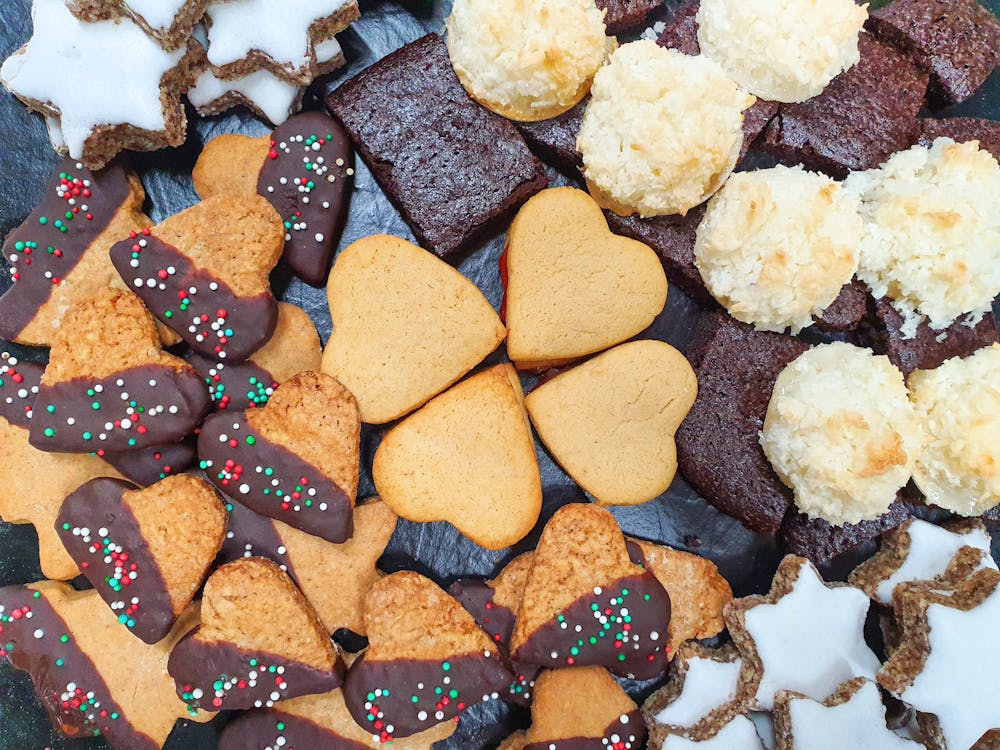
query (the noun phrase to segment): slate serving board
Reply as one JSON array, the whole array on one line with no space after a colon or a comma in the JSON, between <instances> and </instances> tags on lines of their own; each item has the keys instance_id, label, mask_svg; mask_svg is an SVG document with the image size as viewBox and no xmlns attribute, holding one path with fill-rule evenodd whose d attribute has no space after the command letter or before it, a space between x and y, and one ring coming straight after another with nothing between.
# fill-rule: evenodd
<instances>
[{"instance_id":1,"label":"slate serving board","mask_svg":"<svg viewBox=\"0 0 1000 750\"><path fill-rule=\"evenodd\" d=\"M626 533L683 549L711 558L730 582L737 596L766 591L782 554L773 537L753 534L699 498L679 476L664 496L639 507L612 509ZM535 546L544 522L563 504L588 500L539 445L537 449L544 490L544 508L538 525L529 537L508 551L492 552L476 546L446 524L417 524L401 521L380 565L385 570L416 569L444 585L460 575L490 576L510 558ZM340 37L348 62L347 67L314 83L305 98L305 108L319 108L324 94L386 54L430 31L442 31L451 0L361 0L362 18ZM51 149L42 121L4 91L0 96L0 237L21 222L31 212L58 157ZM220 117L200 118L189 109L190 124L187 144L179 148L127 157L141 175L147 192L147 212L155 223L197 202L190 172L204 143L221 133L266 134L271 128L244 110ZM0 662L0 750L75 750L107 748L101 740L66 740L52 729L25 675ZM368 234L387 233L413 240L412 234L359 159L355 192L340 249ZM495 747L504 736L530 722L527 712L496 702L471 708L463 717L454 738L437 746L442 750L485 750ZM33 528L0 523L0 586L40 580L36 537ZM662 339L684 351L699 313L699 307L672 286L665 310L641 337ZM476 246L457 267L477 284L495 307L499 307L502 291L497 264L505 239L501 233ZM331 330L325 291L307 286L279 267L271 281L282 299L308 311L325 342ZM0 58L6 58L31 35L30 0L0 0ZM211 750L227 717L221 716L207 726L180 722L166 745L167 750ZM1000 77L998 73L968 102L943 114L1000 118ZM371 461L380 438L380 428L364 428L360 498L374 493L370 472ZM858 560L872 554L875 545L865 545L823 571L829 577L842 578ZM44 360L44 352L28 350L0 342L0 346L28 359ZM643 699L658 683L627 683L635 699ZM550 169L553 184L570 184L569 180ZM1000 15L1000 0L985 0L984 5ZM6 270L0 276L0 294L10 285ZM487 363L505 360L502 348ZM663 17L660 9L650 21Z\"/></svg>"}]
</instances>

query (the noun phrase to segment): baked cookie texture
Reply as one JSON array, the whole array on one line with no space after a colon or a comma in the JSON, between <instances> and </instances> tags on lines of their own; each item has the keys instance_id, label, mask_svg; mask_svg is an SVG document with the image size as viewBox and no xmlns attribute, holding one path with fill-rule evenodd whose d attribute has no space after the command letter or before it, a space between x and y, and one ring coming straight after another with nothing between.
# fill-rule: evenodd
<instances>
[{"instance_id":1,"label":"baked cookie texture","mask_svg":"<svg viewBox=\"0 0 1000 750\"><path fill-rule=\"evenodd\" d=\"M507 351L520 370L559 366L625 341L648 327L662 310L667 298L667 281L656 255L644 244L611 233L597 203L585 192L568 186L543 191L526 202L509 228L503 264L506 272L504 306L508 332Z\"/></svg>"},{"instance_id":2,"label":"baked cookie texture","mask_svg":"<svg viewBox=\"0 0 1000 750\"><path fill-rule=\"evenodd\" d=\"M474 283L430 253L402 239L386 235L374 235L350 244L339 256L329 278L327 291L333 330L323 354L322 369L345 384L356 396L364 422L382 424L404 416L452 385L499 346L506 333L501 320ZM379 304L371 305L372 298L379 298Z\"/></svg>"},{"instance_id":3,"label":"baked cookie texture","mask_svg":"<svg viewBox=\"0 0 1000 750\"><path fill-rule=\"evenodd\" d=\"M83 21L93 23L108 19L126 17L136 24L167 51L185 47L195 26L202 18L210 0L71 0L67 5L72 13Z\"/></svg>"},{"instance_id":4,"label":"baked cookie texture","mask_svg":"<svg viewBox=\"0 0 1000 750\"><path fill-rule=\"evenodd\" d=\"M1000 161L1000 122L978 118L958 117L938 119L927 118L920 121L921 128L920 145L931 146L937 138L946 137L958 143L962 143L974 140L978 141L979 148L989 152Z\"/></svg>"},{"instance_id":5,"label":"baked cookie texture","mask_svg":"<svg viewBox=\"0 0 1000 750\"><path fill-rule=\"evenodd\" d=\"M488 549L502 549L524 538L536 524L541 508L542 495L539 470L520 383L512 365L498 365L468 378L432 400L390 430L379 445L373 461L373 479L379 495L400 517L415 521L448 521L469 539Z\"/></svg>"},{"instance_id":6,"label":"baked cookie texture","mask_svg":"<svg viewBox=\"0 0 1000 750\"><path fill-rule=\"evenodd\" d=\"M507 215L548 183L544 170L511 123L481 107L468 97L451 67L445 42L435 34L429 34L382 59L334 91L326 100L330 112L344 125L361 155L422 246L441 256L452 255L484 234L495 220Z\"/></svg>"}]
</instances>

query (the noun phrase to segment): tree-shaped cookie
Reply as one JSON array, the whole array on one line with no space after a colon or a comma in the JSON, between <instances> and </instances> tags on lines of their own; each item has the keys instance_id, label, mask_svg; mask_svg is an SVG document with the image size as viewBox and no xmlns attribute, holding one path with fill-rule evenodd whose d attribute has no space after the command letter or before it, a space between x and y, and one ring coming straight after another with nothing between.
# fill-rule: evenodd
<instances>
[{"instance_id":1,"label":"tree-shaped cookie","mask_svg":"<svg viewBox=\"0 0 1000 750\"><path fill-rule=\"evenodd\" d=\"M198 444L201 465L210 481L231 498L255 511L335 543L345 542L352 535L352 515L359 479L360 421L356 402L350 392L330 376L315 372L304 372L292 377L276 390L266 406L242 412L224 412L211 416L201 427Z\"/></svg>"},{"instance_id":2,"label":"tree-shaped cookie","mask_svg":"<svg viewBox=\"0 0 1000 750\"><path fill-rule=\"evenodd\" d=\"M631 562L624 538L612 514L594 505L572 504L561 507L548 522L541 536L517 615L510 646L512 659L549 667L600 665L622 676L646 679L659 675L666 668L670 599L654 574Z\"/></svg>"},{"instance_id":3,"label":"tree-shaped cookie","mask_svg":"<svg viewBox=\"0 0 1000 750\"><path fill-rule=\"evenodd\" d=\"M165 637L180 614L189 606L223 543L226 525L225 507L211 486L193 476L181 475L168 478L146 489L138 489L126 482L112 479L95 479L82 486L65 500L56 521L56 529L65 546L83 573L109 606L119 621L145 642L155 643Z\"/></svg>"},{"instance_id":4,"label":"tree-shaped cookie","mask_svg":"<svg viewBox=\"0 0 1000 750\"><path fill-rule=\"evenodd\" d=\"M382 578L371 587L366 599L365 617L370 645L367 651L351 666L343 687L347 707L356 722L374 738L387 742L411 736L457 716L468 706L499 697L511 683L511 677L499 650L467 611L433 582L413 572L400 572Z\"/></svg>"},{"instance_id":5,"label":"tree-shaped cookie","mask_svg":"<svg viewBox=\"0 0 1000 750\"><path fill-rule=\"evenodd\" d=\"M268 202L257 196L225 195L206 200L169 218L152 229L143 229L111 247L112 263L128 287L135 292L162 323L176 332L193 350L215 359L238 362L246 359L271 338L277 322L277 303L270 290L268 276L281 255L285 232L280 218Z\"/></svg>"},{"instance_id":6,"label":"tree-shaped cookie","mask_svg":"<svg viewBox=\"0 0 1000 750\"><path fill-rule=\"evenodd\" d=\"M108 289L70 308L52 342L49 363L42 377L30 429L31 444L42 450L56 452L124 451L171 443L191 433L209 408L209 392L197 372L183 360L162 351L156 326L139 299L128 292Z\"/></svg>"},{"instance_id":7,"label":"tree-shaped cookie","mask_svg":"<svg viewBox=\"0 0 1000 750\"><path fill-rule=\"evenodd\" d=\"M270 707L280 700L329 691L341 684L344 666L337 649L328 636L315 612L289 578L273 562L260 558L247 558L228 563L212 574L205 586L201 609L201 624L176 645L170 655L168 670L176 685L177 693L189 706L210 711Z\"/></svg>"}]
</instances>

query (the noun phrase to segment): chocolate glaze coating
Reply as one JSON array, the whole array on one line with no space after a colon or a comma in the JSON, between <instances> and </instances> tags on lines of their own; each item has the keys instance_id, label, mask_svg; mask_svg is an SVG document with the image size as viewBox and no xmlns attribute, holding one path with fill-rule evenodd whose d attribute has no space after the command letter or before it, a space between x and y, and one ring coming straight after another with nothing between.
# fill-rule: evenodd
<instances>
[{"instance_id":1,"label":"chocolate glaze coating","mask_svg":"<svg viewBox=\"0 0 1000 750\"><path fill-rule=\"evenodd\" d=\"M110 452L100 451L96 454L114 468L127 479L138 485L145 487L155 483L169 476L181 473L193 466L197 459L195 444L190 437L181 442L162 446L156 446L124 452Z\"/></svg>"},{"instance_id":2,"label":"chocolate glaze coating","mask_svg":"<svg viewBox=\"0 0 1000 750\"><path fill-rule=\"evenodd\" d=\"M647 733L641 712L637 709L622 716L608 726L600 738L578 737L529 743L524 746L524 750L637 750L644 747Z\"/></svg>"},{"instance_id":3,"label":"chocolate glaze coating","mask_svg":"<svg viewBox=\"0 0 1000 750\"><path fill-rule=\"evenodd\" d=\"M264 557L276 563L298 584L291 562L284 550L283 544L272 519L256 513L240 503L227 502L228 519L226 537L216 563L220 565L245 557Z\"/></svg>"},{"instance_id":4,"label":"chocolate glaze coating","mask_svg":"<svg viewBox=\"0 0 1000 750\"><path fill-rule=\"evenodd\" d=\"M232 362L220 361L191 351L185 358L203 377L209 388L214 407L219 410L241 411L266 404L270 397L279 384L271 373L251 360L243 362Z\"/></svg>"},{"instance_id":5,"label":"chocolate glaze coating","mask_svg":"<svg viewBox=\"0 0 1000 750\"><path fill-rule=\"evenodd\" d=\"M0 360L0 417L13 425L28 427L30 424L33 408L44 367L38 363L17 361L16 364L10 364L11 359Z\"/></svg>"},{"instance_id":6,"label":"chocolate glaze coating","mask_svg":"<svg viewBox=\"0 0 1000 750\"><path fill-rule=\"evenodd\" d=\"M300 750L370 750L370 746L340 736L331 728L324 727L300 716L285 713L277 709L264 711L254 711L242 715L227 724L219 740L218 750L262 750L279 747Z\"/></svg>"}]
</instances>

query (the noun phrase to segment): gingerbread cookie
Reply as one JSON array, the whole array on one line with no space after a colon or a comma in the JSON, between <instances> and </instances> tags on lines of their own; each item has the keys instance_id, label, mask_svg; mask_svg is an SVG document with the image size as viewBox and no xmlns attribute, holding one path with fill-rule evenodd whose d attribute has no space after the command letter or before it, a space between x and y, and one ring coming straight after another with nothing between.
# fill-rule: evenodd
<instances>
[{"instance_id":1,"label":"gingerbread cookie","mask_svg":"<svg viewBox=\"0 0 1000 750\"><path fill-rule=\"evenodd\" d=\"M4 644L0 652L14 667L29 673L39 698L57 728L68 737L90 738L101 735L113 750L157 750L163 747L178 717L203 721L209 717L190 712L177 698L166 669L170 649L193 624L191 617L182 618L167 638L152 646L143 643L123 629L95 591L76 591L65 584L47 581L34 584L0 589L0 628Z\"/></svg>"},{"instance_id":2,"label":"gingerbread cookie","mask_svg":"<svg viewBox=\"0 0 1000 750\"><path fill-rule=\"evenodd\" d=\"M505 337L504 326L482 293L469 279L421 248L390 235L377 235L354 242L338 256L327 287L333 330L323 356L323 371L335 376L356 394L364 422L384 424L408 413L450 386L493 351ZM380 304L370 304L375 297Z\"/></svg>"},{"instance_id":3,"label":"gingerbread cookie","mask_svg":"<svg viewBox=\"0 0 1000 750\"><path fill-rule=\"evenodd\" d=\"M186 358L202 375L209 388L215 407L220 410L239 411L266 405L279 385L300 372L319 369L322 353L320 339L313 322L303 310L295 305L279 302L277 323L272 338L245 362L231 363L192 352Z\"/></svg>"},{"instance_id":4,"label":"gingerbread cookie","mask_svg":"<svg viewBox=\"0 0 1000 750\"><path fill-rule=\"evenodd\" d=\"M726 608L725 619L731 635L744 660L744 669L760 681L750 707L761 710L772 710L778 690L796 691L815 700L823 700L844 681L857 677L874 679L880 663L864 641L864 625L869 603L864 593L848 584L826 584L811 563L802 558L789 555L783 559L776 573L769 593L736 599Z\"/></svg>"},{"instance_id":5,"label":"gingerbread cookie","mask_svg":"<svg viewBox=\"0 0 1000 750\"><path fill-rule=\"evenodd\" d=\"M341 685L344 669L338 650L330 640L317 615L289 578L273 562L260 558L250 558L232 562L216 570L205 584L201 612L201 624L182 639L169 655L168 670L175 683L177 694L187 705L209 711L271 707L278 701L304 695L327 692Z\"/></svg>"},{"instance_id":6,"label":"gingerbread cookie","mask_svg":"<svg viewBox=\"0 0 1000 750\"><path fill-rule=\"evenodd\" d=\"M543 191L526 202L509 228L505 257L505 302L509 355L519 368L541 368L559 365L602 350L626 340L644 330L662 310L667 297L667 281L658 258L645 244L611 234L598 204L585 192L564 186Z\"/></svg>"},{"instance_id":7,"label":"gingerbread cookie","mask_svg":"<svg viewBox=\"0 0 1000 750\"><path fill-rule=\"evenodd\" d=\"M293 377L278 388L265 406L241 412L215 414L203 423L199 437L198 452L208 479L231 498L255 511L337 544L346 541L352 534L352 512L359 482L360 421L355 399L339 382L321 372L303 372Z\"/></svg>"},{"instance_id":8,"label":"gingerbread cookie","mask_svg":"<svg viewBox=\"0 0 1000 750\"><path fill-rule=\"evenodd\" d=\"M602 505L634 505L649 501L667 490L677 470L674 434L694 402L697 390L696 376L684 356L668 344L653 339L622 344L544 383L526 397L525 406L542 441L567 473Z\"/></svg>"},{"instance_id":9,"label":"gingerbread cookie","mask_svg":"<svg viewBox=\"0 0 1000 750\"><path fill-rule=\"evenodd\" d=\"M91 172L78 161L67 158L62 160L47 186L41 202L21 225L8 234L3 245L3 256L9 263L13 285L0 299L0 337L28 345L47 346L58 329L66 309L111 285L118 277L107 256L107 248L121 237L149 222L141 211L145 193L137 177L119 165L113 165L98 173Z\"/></svg>"},{"instance_id":10,"label":"gingerbread cookie","mask_svg":"<svg viewBox=\"0 0 1000 750\"><path fill-rule=\"evenodd\" d=\"M196 56L193 46L167 52L129 20L105 20L88 23L74 17L63 0L34 0L32 8L33 35L27 44L8 58L0 69L0 82L30 108L45 115L52 123L58 117L58 128L51 136L52 143L93 170L101 168L123 149L146 151L182 144L185 138L186 118L180 98L193 79ZM86 70L88 75L66 75L68 70Z\"/></svg>"},{"instance_id":11,"label":"gingerbread cookie","mask_svg":"<svg viewBox=\"0 0 1000 750\"><path fill-rule=\"evenodd\" d=\"M350 668L343 687L346 705L355 721L381 743L411 736L457 716L470 705L499 697L511 682L511 676L499 651L469 613L431 581L413 572L399 572L381 579L372 586L366 598L365 617L370 646Z\"/></svg>"},{"instance_id":12,"label":"gingerbread cookie","mask_svg":"<svg viewBox=\"0 0 1000 750\"><path fill-rule=\"evenodd\" d=\"M73 14L84 21L94 23L111 18L127 17L140 27L166 50L174 50L186 45L195 25L203 16L209 0L70 0L68 6Z\"/></svg>"},{"instance_id":13,"label":"gingerbread cookie","mask_svg":"<svg viewBox=\"0 0 1000 750\"><path fill-rule=\"evenodd\" d=\"M210 141L204 148L194 169L195 186L203 200L218 195L257 194L269 201L283 220L285 231L284 260L296 275L313 285L321 285L325 282L333 255L345 222L353 184L354 156L348 136L336 121L321 112L309 112L292 118L274 130L269 137L255 138L236 135L224 135Z\"/></svg>"},{"instance_id":14,"label":"gingerbread cookie","mask_svg":"<svg viewBox=\"0 0 1000 750\"><path fill-rule=\"evenodd\" d=\"M658 675L666 668L671 604L668 594L653 574L630 561L624 538L613 515L595 505L571 504L558 509L543 530L517 615L510 646L512 658L546 667L600 665L611 669L615 674L645 680Z\"/></svg>"},{"instance_id":15,"label":"gingerbread cookie","mask_svg":"<svg viewBox=\"0 0 1000 750\"><path fill-rule=\"evenodd\" d=\"M429 402L422 409L399 423L385 435L373 459L373 479L380 496L399 516L415 521L448 521L471 540L488 549L502 549L524 538L536 524L541 508L542 492L538 465L519 380L511 365L500 365L474 375Z\"/></svg>"},{"instance_id":16,"label":"gingerbread cookie","mask_svg":"<svg viewBox=\"0 0 1000 750\"><path fill-rule=\"evenodd\" d=\"M69 309L58 332L53 336L49 363L42 377L30 429L30 442L39 449L54 452L125 451L172 443L192 432L209 408L208 390L194 369L182 360L162 351L154 321L137 297L130 293L109 289Z\"/></svg>"},{"instance_id":17,"label":"gingerbread cookie","mask_svg":"<svg viewBox=\"0 0 1000 750\"><path fill-rule=\"evenodd\" d=\"M355 506L353 514L353 537L342 544L334 544L285 524L257 514L239 503L230 504L229 524L220 559L226 562L242 557L265 557L274 561L292 578L312 605L330 634L344 628L362 636L366 635L363 613L364 598L369 588L380 574L376 565L394 532L398 519L389 507L376 497Z\"/></svg>"},{"instance_id":18,"label":"gingerbread cookie","mask_svg":"<svg viewBox=\"0 0 1000 750\"><path fill-rule=\"evenodd\" d=\"M83 573L122 623L144 642L153 644L165 637L181 614L191 604L222 544L226 526L225 508L213 489L203 481L186 474L166 479L146 489L138 489L125 482L106 478L92 480L67 497L54 525L64 545Z\"/></svg>"},{"instance_id":19,"label":"gingerbread cookie","mask_svg":"<svg viewBox=\"0 0 1000 750\"><path fill-rule=\"evenodd\" d=\"M210 198L165 220L155 228L135 232L111 248L111 259L122 278L162 323L176 332L193 350L207 356L233 362L243 361L269 341L277 323L277 303L269 287L268 275L279 259L283 245L283 224L269 202L257 196L227 195Z\"/></svg>"}]
</instances>

